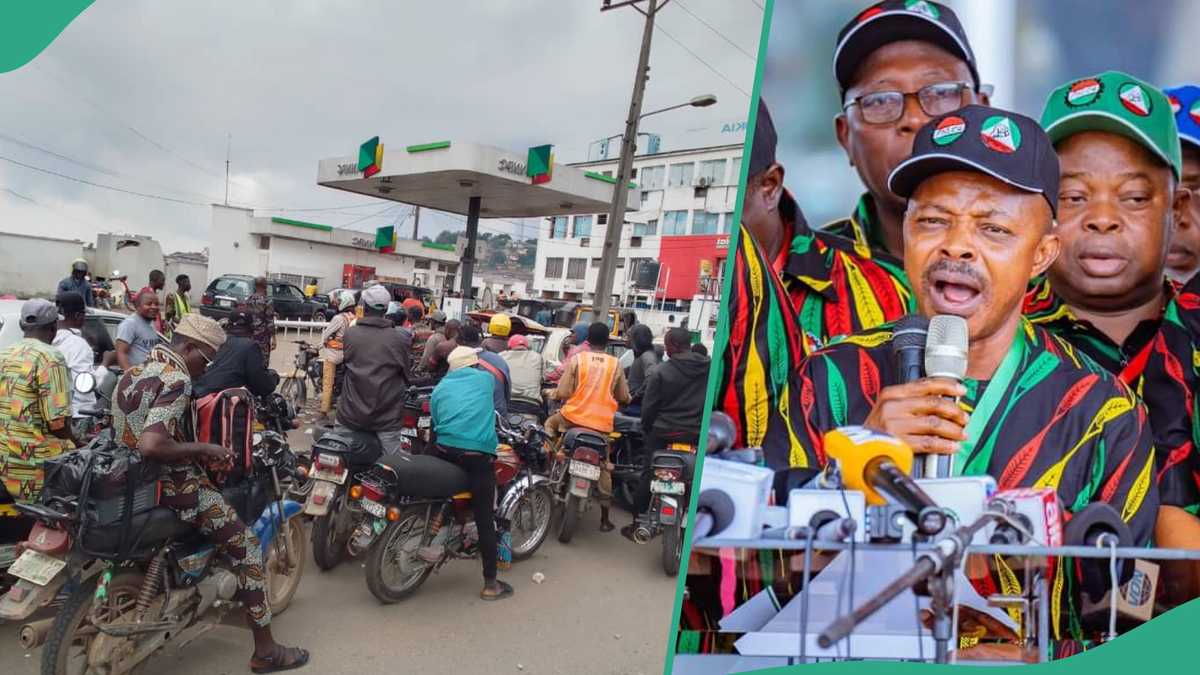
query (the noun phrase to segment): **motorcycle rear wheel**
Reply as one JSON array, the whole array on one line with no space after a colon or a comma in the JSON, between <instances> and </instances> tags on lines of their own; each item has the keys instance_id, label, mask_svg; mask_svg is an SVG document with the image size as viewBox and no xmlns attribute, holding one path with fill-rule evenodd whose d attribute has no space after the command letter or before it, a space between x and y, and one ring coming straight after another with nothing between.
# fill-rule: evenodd
<instances>
[{"instance_id":1,"label":"motorcycle rear wheel","mask_svg":"<svg viewBox=\"0 0 1200 675\"><path fill-rule=\"evenodd\" d=\"M323 571L331 570L341 563L347 556L346 541L339 539L339 535L336 521L339 517L343 517L344 499L339 488L339 493L334 497L334 501L327 514L313 519L311 540L312 544L314 561L317 567Z\"/></svg>"},{"instance_id":2,"label":"motorcycle rear wheel","mask_svg":"<svg viewBox=\"0 0 1200 675\"><path fill-rule=\"evenodd\" d=\"M544 542L549 534L553 511L553 498L549 490L542 487L534 487L523 494L514 509L510 530L512 538L512 556L514 560L524 560L532 557Z\"/></svg>"},{"instance_id":3,"label":"motorcycle rear wheel","mask_svg":"<svg viewBox=\"0 0 1200 675\"><path fill-rule=\"evenodd\" d=\"M681 521L671 526L664 528L661 539L662 543L662 563L664 571L668 576L677 576L680 566L682 553L683 535ZM680 514L680 518L685 517Z\"/></svg>"},{"instance_id":4,"label":"motorcycle rear wheel","mask_svg":"<svg viewBox=\"0 0 1200 675\"><path fill-rule=\"evenodd\" d=\"M577 528L580 512L582 505L579 497L574 495L569 495L564 506L558 535L558 539L560 543L566 544L570 542Z\"/></svg>"},{"instance_id":5,"label":"motorcycle rear wheel","mask_svg":"<svg viewBox=\"0 0 1200 675\"><path fill-rule=\"evenodd\" d=\"M88 669L87 661L92 641L98 634L91 622L96 585L96 578L80 585L68 598L57 614L43 650L41 668L42 675L71 675L75 673L86 673ZM115 574L108 585L105 610L113 619L134 606L143 581L143 574L130 572Z\"/></svg>"},{"instance_id":6,"label":"motorcycle rear wheel","mask_svg":"<svg viewBox=\"0 0 1200 675\"><path fill-rule=\"evenodd\" d=\"M268 601L274 615L282 614L289 606L299 586L304 571L306 555L303 544L305 537L301 518L293 517L286 524L283 531L277 534L274 540L268 548L267 558L264 562L267 577ZM283 537L287 537L287 548L284 547ZM290 551L290 559L287 555Z\"/></svg>"},{"instance_id":7,"label":"motorcycle rear wheel","mask_svg":"<svg viewBox=\"0 0 1200 675\"><path fill-rule=\"evenodd\" d=\"M285 398L295 411L299 411L303 409L307 396L306 390L307 386L303 375L294 373L292 377L287 378L284 382L280 390L280 394Z\"/></svg>"},{"instance_id":8,"label":"motorcycle rear wheel","mask_svg":"<svg viewBox=\"0 0 1200 675\"><path fill-rule=\"evenodd\" d=\"M381 603L390 604L400 601L412 595L424 582L434 569L433 565L417 558L417 550L426 543L426 536L429 526L424 507L413 507L401 515L400 519L389 524L371 550L366 565L366 582L369 590ZM403 565L412 566L407 572L401 571L399 580L387 579L392 569Z\"/></svg>"}]
</instances>

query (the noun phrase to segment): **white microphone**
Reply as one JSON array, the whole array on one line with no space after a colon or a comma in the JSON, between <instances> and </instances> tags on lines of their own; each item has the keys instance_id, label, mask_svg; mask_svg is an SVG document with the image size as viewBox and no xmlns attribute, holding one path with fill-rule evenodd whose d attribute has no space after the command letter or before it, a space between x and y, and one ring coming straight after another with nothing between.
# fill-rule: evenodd
<instances>
[{"instance_id":1,"label":"white microphone","mask_svg":"<svg viewBox=\"0 0 1200 675\"><path fill-rule=\"evenodd\" d=\"M935 315L929 322L925 351L925 377L942 377L961 382L965 376L968 357L968 327L965 318L953 315ZM949 455L939 455L931 454L925 456L924 477L950 478L953 457Z\"/></svg>"}]
</instances>

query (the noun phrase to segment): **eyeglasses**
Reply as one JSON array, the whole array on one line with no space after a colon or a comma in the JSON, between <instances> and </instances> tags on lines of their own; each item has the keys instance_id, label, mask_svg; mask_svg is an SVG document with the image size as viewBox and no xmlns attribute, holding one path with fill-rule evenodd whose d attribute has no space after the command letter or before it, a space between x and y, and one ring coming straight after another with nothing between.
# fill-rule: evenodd
<instances>
[{"instance_id":1,"label":"eyeglasses","mask_svg":"<svg viewBox=\"0 0 1200 675\"><path fill-rule=\"evenodd\" d=\"M888 124L898 121L902 117L907 97L915 96L923 112L928 116L933 117L951 112L965 105L966 92L974 91L972 83L958 81L937 83L928 85L915 92L887 91L873 92L856 97L843 106L844 111L855 105L859 107L863 120L870 124ZM992 85L983 85L978 88L978 93L990 96L992 89Z\"/></svg>"},{"instance_id":2,"label":"eyeglasses","mask_svg":"<svg viewBox=\"0 0 1200 675\"><path fill-rule=\"evenodd\" d=\"M210 357L205 353L204 349L197 347L196 350L198 352L205 363L205 371L213 364L214 357Z\"/></svg>"}]
</instances>

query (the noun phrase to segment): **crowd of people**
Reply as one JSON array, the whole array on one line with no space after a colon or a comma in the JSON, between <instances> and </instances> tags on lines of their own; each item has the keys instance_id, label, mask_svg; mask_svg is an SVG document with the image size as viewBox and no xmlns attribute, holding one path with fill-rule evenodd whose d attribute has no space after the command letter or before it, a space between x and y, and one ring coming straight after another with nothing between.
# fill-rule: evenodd
<instances>
[{"instance_id":1,"label":"crowd of people","mask_svg":"<svg viewBox=\"0 0 1200 675\"><path fill-rule=\"evenodd\" d=\"M1068 515L1098 500L1112 505L1132 530L1137 546L1200 548L1200 457L1194 444L1200 424L1195 408L1200 344L1197 228L1200 218L1200 87L1165 89L1118 71L1082 75L1049 92L1039 119L990 106L991 87L982 82L969 40L953 10L939 3L887 0L865 8L840 31L833 62L841 105L833 130L865 189L846 217L816 229L807 224L775 155L777 134L765 102L759 101L728 306L729 342L719 357L717 407L734 418L740 445L762 447L771 468L824 466L823 434L842 425L862 425L900 437L917 452L952 456L952 475L991 475L1001 488L1054 487ZM960 382L935 377L903 383L891 348L895 322L907 314L962 316L970 337L966 377ZM764 555L757 566L717 566L712 573L742 576L737 592L685 617L684 628L700 628L767 585L795 582L785 555ZM1078 650L1094 634L1081 625L1073 567L1060 564L1055 573L1051 628L1060 656ZM1198 596L1200 569L1183 563L1165 573L1163 601L1177 602Z\"/></svg>"}]
</instances>

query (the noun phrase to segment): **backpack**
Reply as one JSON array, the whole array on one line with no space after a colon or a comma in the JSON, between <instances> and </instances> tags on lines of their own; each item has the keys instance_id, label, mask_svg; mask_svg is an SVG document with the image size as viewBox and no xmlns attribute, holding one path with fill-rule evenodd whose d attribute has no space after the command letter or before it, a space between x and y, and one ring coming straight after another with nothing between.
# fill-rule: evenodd
<instances>
[{"instance_id":1,"label":"backpack","mask_svg":"<svg viewBox=\"0 0 1200 675\"><path fill-rule=\"evenodd\" d=\"M231 388L204 396L196 401L196 427L195 434L197 442L214 444L230 449L234 455L232 466L210 467L209 473L218 487L227 481L236 481L250 473L253 465L253 424L255 417L254 396L247 388Z\"/></svg>"}]
</instances>

